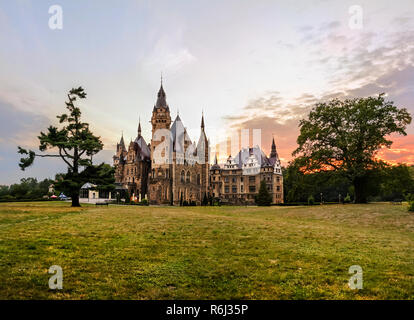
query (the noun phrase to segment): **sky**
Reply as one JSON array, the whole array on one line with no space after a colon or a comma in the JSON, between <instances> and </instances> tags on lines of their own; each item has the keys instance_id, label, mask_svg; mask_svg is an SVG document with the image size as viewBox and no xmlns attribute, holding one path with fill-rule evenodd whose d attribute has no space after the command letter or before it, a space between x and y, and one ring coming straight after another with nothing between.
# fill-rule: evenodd
<instances>
[{"instance_id":1,"label":"sky","mask_svg":"<svg viewBox=\"0 0 414 320\"><path fill-rule=\"evenodd\" d=\"M192 139L197 141L200 133L200 114L204 113L207 134L213 148L239 129L260 129L262 149L268 154L273 136L283 165L287 165L296 146L299 120L305 117L315 103L334 98L364 97L384 92L390 100L414 113L414 8L412 0L363 0L267 1L261 0L191 1L177 0L153 1L121 0L117 1L93 0L16 1L0 0L0 185L18 182L22 177L53 178L56 172L65 172L65 165L55 159L36 159L34 165L23 172L18 167L17 145L36 150L38 146L37 136L51 124L57 124L56 115L64 113L66 93L73 87L83 86L89 97L80 104L84 119L104 142L104 149L94 160L110 163L122 131L126 142L136 138L138 122L140 118L144 137L149 143L151 136L150 118L160 84L161 73L173 120L179 114ZM380 151L379 156L392 163L404 162L414 164L414 125L410 124L405 137L395 136L392 148ZM49 8L53 5L60 5L63 15L62 29L51 29ZM354 28L355 11L349 10L354 4L363 10L361 28ZM220 160L229 153L220 149Z\"/></svg>"}]
</instances>

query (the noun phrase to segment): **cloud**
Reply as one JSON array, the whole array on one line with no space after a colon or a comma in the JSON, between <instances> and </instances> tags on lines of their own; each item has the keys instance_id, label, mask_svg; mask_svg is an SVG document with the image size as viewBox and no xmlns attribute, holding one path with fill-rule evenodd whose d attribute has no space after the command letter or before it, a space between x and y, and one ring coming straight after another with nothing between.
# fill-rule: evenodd
<instances>
[{"instance_id":1,"label":"cloud","mask_svg":"<svg viewBox=\"0 0 414 320\"><path fill-rule=\"evenodd\" d=\"M393 32L383 35L382 41L378 41L378 34L371 32L364 32L356 38L351 34L341 33L339 21L334 21L317 27L304 26L300 30L305 35L304 46L310 48L309 61L328 71L327 82L330 86L320 92L306 92L298 93L296 97L287 97L281 92L267 92L251 101L244 107L241 115L233 115L224 118L230 126L242 128L262 128L262 148L268 152L269 141L274 133L282 156L286 160L291 159L291 153L296 147L296 139L299 133L298 123L300 119L305 118L311 107L316 103L330 100L334 98L348 98L374 96L385 92L389 100L394 101L396 106L407 108L413 115L414 111L414 44L414 34L405 32ZM383 149L378 153L379 157L392 163L403 162L414 164L414 128L411 124L407 129L408 137L393 136L394 143L391 149ZM321 47L329 49L324 51ZM317 59L312 58L317 55Z\"/></svg>"}]
</instances>

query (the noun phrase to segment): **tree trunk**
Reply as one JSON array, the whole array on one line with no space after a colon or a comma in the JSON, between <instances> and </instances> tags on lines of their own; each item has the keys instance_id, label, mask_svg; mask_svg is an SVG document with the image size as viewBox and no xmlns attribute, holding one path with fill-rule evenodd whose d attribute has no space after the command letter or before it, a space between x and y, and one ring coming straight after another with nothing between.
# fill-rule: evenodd
<instances>
[{"instance_id":1,"label":"tree trunk","mask_svg":"<svg viewBox=\"0 0 414 320\"><path fill-rule=\"evenodd\" d=\"M79 192L75 192L77 193L73 193L72 196L72 205L70 206L75 207L81 207L79 200Z\"/></svg>"},{"instance_id":2,"label":"tree trunk","mask_svg":"<svg viewBox=\"0 0 414 320\"><path fill-rule=\"evenodd\" d=\"M363 177L356 177L353 182L355 195L355 203L367 203L366 193L365 186L366 188L365 178Z\"/></svg>"}]
</instances>

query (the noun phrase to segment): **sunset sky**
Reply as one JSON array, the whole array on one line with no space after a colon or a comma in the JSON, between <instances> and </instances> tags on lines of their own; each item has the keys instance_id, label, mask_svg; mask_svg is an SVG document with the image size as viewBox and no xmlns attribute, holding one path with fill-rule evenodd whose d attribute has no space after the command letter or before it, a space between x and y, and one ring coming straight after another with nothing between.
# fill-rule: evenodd
<instances>
[{"instance_id":1,"label":"sunset sky","mask_svg":"<svg viewBox=\"0 0 414 320\"><path fill-rule=\"evenodd\" d=\"M0 185L18 182L22 177L53 178L55 173L65 171L64 165L57 160L36 159L34 166L23 172L18 169L17 145L37 150L37 135L52 123L57 124L56 115L64 112L66 92L74 86L83 86L89 96L81 105L85 121L89 122L93 131L102 137L105 147L96 160L112 163L112 156L122 131L127 142L136 137L139 116L145 139L149 142L151 137L150 118L160 84L161 71L172 118L179 113L193 140L198 140L201 115L203 110L207 133L213 146L237 128L262 129L262 147L267 153L274 135L282 165L287 165L296 146L299 119L305 117L314 103L336 97L363 97L383 92L399 107L405 107L414 115L414 0L263 1L223 0L168 1L100 0L15 1L0 0ZM414 125L410 124L407 137L395 137L392 149L380 151L380 156L387 161L414 163ZM49 29L50 5L60 5L63 10L63 30ZM363 29L351 29L349 7L359 5L363 10Z\"/></svg>"}]
</instances>

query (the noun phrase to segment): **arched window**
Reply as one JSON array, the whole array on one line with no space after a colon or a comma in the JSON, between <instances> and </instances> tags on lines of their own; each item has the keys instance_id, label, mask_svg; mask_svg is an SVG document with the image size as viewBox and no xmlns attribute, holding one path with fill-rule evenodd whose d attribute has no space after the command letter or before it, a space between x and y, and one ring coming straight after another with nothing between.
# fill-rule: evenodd
<instances>
[{"instance_id":1,"label":"arched window","mask_svg":"<svg viewBox=\"0 0 414 320\"><path fill-rule=\"evenodd\" d=\"M197 177L197 184L200 185L200 174L198 174Z\"/></svg>"},{"instance_id":2,"label":"arched window","mask_svg":"<svg viewBox=\"0 0 414 320\"><path fill-rule=\"evenodd\" d=\"M152 178L156 177L155 176L155 169L152 169Z\"/></svg>"},{"instance_id":3,"label":"arched window","mask_svg":"<svg viewBox=\"0 0 414 320\"><path fill-rule=\"evenodd\" d=\"M187 171L186 182L189 183L190 183L190 173L191 172Z\"/></svg>"},{"instance_id":4,"label":"arched window","mask_svg":"<svg viewBox=\"0 0 414 320\"><path fill-rule=\"evenodd\" d=\"M184 183L185 181L185 173L183 169L181 172L181 182Z\"/></svg>"}]
</instances>

